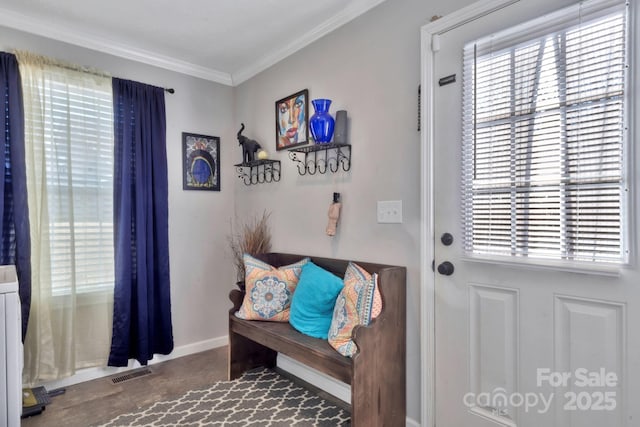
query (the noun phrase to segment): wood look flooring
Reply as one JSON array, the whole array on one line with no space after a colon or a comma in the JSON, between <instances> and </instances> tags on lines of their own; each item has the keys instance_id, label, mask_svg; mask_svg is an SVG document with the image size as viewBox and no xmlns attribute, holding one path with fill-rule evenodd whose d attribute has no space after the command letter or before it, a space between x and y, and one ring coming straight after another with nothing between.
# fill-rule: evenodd
<instances>
[{"instance_id":1,"label":"wood look flooring","mask_svg":"<svg viewBox=\"0 0 640 427\"><path fill-rule=\"evenodd\" d=\"M51 402L42 414L23 419L21 427L86 427L105 423L119 414L131 412L160 400L165 400L180 396L189 390L208 386L214 382L227 379L227 346L167 361L149 366L154 373L117 384L112 384L111 376L86 382L67 387L65 394L53 397Z\"/></svg>"}]
</instances>

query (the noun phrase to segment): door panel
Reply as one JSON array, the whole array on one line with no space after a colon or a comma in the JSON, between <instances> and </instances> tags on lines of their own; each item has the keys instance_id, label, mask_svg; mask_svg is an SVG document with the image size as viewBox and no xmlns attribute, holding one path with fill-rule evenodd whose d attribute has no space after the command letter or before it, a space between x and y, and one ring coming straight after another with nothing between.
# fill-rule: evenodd
<instances>
[{"instance_id":1,"label":"door panel","mask_svg":"<svg viewBox=\"0 0 640 427\"><path fill-rule=\"evenodd\" d=\"M499 389L504 390L505 395L513 393L517 390L518 374L518 317L519 297L518 290L500 287L491 287L470 283L469 288L469 363L470 393L478 396L485 390L492 390ZM477 407L471 410L481 416L492 416L484 409ZM514 420L517 420L517 409L507 405L509 412Z\"/></svg>"},{"instance_id":2,"label":"door panel","mask_svg":"<svg viewBox=\"0 0 640 427\"><path fill-rule=\"evenodd\" d=\"M434 55L434 96L433 197L435 266L449 260L456 269L448 276L435 272L435 412L436 426L468 427L472 426L581 427L610 427L639 425L640 416L639 406L628 403L640 401L640 333L630 333L629 325L640 325L640 276L637 265L637 254L631 253L632 264L623 268L619 276L606 276L494 263L472 261L464 257L461 239L461 150L462 52L464 43L574 3L573 1L537 1L523 0L439 35L439 49ZM629 212L638 217L638 178L636 174L630 189L635 196ZM439 87L438 79L456 74L456 82ZM454 240L450 247L439 241L443 233L452 233ZM638 231L634 228L631 240L634 250L638 239ZM593 383L608 376L610 382L604 386ZM640 159L636 151L633 165L640 165ZM633 33L632 47L639 38Z\"/></svg>"},{"instance_id":3,"label":"door panel","mask_svg":"<svg viewBox=\"0 0 640 427\"><path fill-rule=\"evenodd\" d=\"M603 369L607 372L616 373L622 378L626 378L625 360L625 304L609 302L602 300L591 300L574 297L556 295L554 302L555 309L554 338L556 369L562 372L576 372L587 367L594 371ZM582 387L575 387L576 401L572 403L573 395L566 399L563 394L571 391L570 387L558 386L556 402L557 408L567 409L556 411L556 425L576 426L605 425L617 426L624 425L624 418L621 410L624 406L622 400L625 395L618 381L616 386L594 387L594 390L614 393L620 407L613 411L580 411L579 407L589 403Z\"/></svg>"}]
</instances>

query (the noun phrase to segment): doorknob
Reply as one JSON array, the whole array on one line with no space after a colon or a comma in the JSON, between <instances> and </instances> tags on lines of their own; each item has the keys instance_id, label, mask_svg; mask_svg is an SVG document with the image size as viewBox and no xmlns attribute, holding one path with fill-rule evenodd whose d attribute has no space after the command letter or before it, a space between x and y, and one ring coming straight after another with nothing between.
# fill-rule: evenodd
<instances>
[{"instance_id":1,"label":"doorknob","mask_svg":"<svg viewBox=\"0 0 640 427\"><path fill-rule=\"evenodd\" d=\"M438 265L438 272L443 275L449 276L453 274L454 270L454 266L451 262L447 261L445 261Z\"/></svg>"}]
</instances>

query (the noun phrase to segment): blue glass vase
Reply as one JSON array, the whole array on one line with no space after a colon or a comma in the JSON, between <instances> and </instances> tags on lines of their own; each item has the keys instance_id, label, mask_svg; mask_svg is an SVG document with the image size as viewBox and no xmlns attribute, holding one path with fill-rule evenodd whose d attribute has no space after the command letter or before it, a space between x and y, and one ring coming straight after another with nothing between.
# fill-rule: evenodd
<instances>
[{"instance_id":1,"label":"blue glass vase","mask_svg":"<svg viewBox=\"0 0 640 427\"><path fill-rule=\"evenodd\" d=\"M314 115L309 119L309 124L312 135L316 144L329 144L332 138L334 130L334 118L330 115L328 111L332 101L328 99L316 99L311 101L315 111Z\"/></svg>"}]
</instances>

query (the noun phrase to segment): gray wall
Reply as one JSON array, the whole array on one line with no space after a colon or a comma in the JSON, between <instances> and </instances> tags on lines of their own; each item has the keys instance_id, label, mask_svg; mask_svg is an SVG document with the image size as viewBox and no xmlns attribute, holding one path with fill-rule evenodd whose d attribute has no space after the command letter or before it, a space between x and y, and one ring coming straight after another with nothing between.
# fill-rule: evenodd
<instances>
[{"instance_id":1,"label":"gray wall","mask_svg":"<svg viewBox=\"0 0 640 427\"><path fill-rule=\"evenodd\" d=\"M434 0L389 0L374 9L235 88L237 126L242 120L247 126L245 134L263 143L274 158L282 161L282 179L279 183L248 187L236 182L236 209L239 214L255 213L267 208L272 214L274 250L402 265L408 268L407 308L408 417L420 421L420 331L419 327L420 275L419 268L420 232L420 135L417 129L417 91L420 80L420 28L434 15L443 15L470 3L466 0L449 1L444 5ZM309 88L310 98L332 98L331 114L340 109L348 109L352 152L352 170L331 175L299 176L295 165L284 152L275 152L274 101L304 88ZM403 224L377 224L376 205L377 200L403 200ZM325 235L328 208L334 191L342 193L343 206L337 235L332 238Z\"/></svg>"},{"instance_id":2,"label":"gray wall","mask_svg":"<svg viewBox=\"0 0 640 427\"><path fill-rule=\"evenodd\" d=\"M226 296L235 281L235 273L226 253L226 236L233 213L235 173L230 166L235 149L235 134L233 122L233 92L232 88L71 45L0 27L0 50L23 49L74 63L101 69L119 77L159 86L175 88L176 94L166 94L168 175L169 179L169 214L173 329L176 347L187 346L206 340L227 335L226 315L230 304ZM183 131L221 137L221 161L222 165L221 192L182 191L181 135Z\"/></svg>"},{"instance_id":3,"label":"gray wall","mask_svg":"<svg viewBox=\"0 0 640 427\"><path fill-rule=\"evenodd\" d=\"M80 64L100 68L120 77L177 89L175 95L167 95L167 133L169 168L170 232L173 315L176 346L187 345L226 335L227 294L236 275L226 253L226 237L233 214L243 217L259 214L265 209L272 213L271 222L274 250L402 265L408 268L407 308L408 417L420 421L420 328L419 323L420 137L417 131L417 90L420 79L420 27L434 15L443 15L468 4L471 0L452 0L445 3L435 0L389 0L234 89L93 51L0 27L0 49L22 48ZM324 97L334 100L330 112L345 108L349 113L349 140L353 145L351 172L301 177L286 152L275 152L274 101L304 88L309 88L310 99ZM221 136L222 192L183 192L181 183L180 148L182 131ZM278 183L246 186L237 178L231 165L241 161L241 153L234 137L241 121L247 126L244 134L261 142L274 158L282 161L282 180ZM403 200L403 224L376 224L376 204L377 200ZM337 236L326 237L327 210L334 190L342 194L343 207Z\"/></svg>"}]
</instances>

